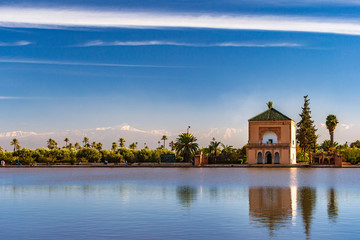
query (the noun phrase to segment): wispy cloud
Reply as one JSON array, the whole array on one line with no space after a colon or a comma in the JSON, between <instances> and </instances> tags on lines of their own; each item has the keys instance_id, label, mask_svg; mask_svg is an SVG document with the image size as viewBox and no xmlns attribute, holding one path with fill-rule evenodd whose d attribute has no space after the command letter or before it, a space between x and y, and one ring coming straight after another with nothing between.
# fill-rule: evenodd
<instances>
[{"instance_id":1,"label":"wispy cloud","mask_svg":"<svg viewBox=\"0 0 360 240\"><path fill-rule=\"evenodd\" d=\"M23 99L23 97L19 97L9 96L0 96L0 100L12 100L16 99L14 100L19 99Z\"/></svg>"},{"instance_id":2,"label":"wispy cloud","mask_svg":"<svg viewBox=\"0 0 360 240\"><path fill-rule=\"evenodd\" d=\"M18 137L22 137L35 136L40 134L35 132L19 131L12 131L10 132L1 132L0 134L0 138Z\"/></svg>"},{"instance_id":3,"label":"wispy cloud","mask_svg":"<svg viewBox=\"0 0 360 240\"><path fill-rule=\"evenodd\" d=\"M106 63L100 63L82 62L60 61L43 60L25 59L18 59L4 58L0 58L0 63L4 63L25 64L33 64L54 65L64 65L85 66L89 66L110 67L121 67L142 68L189 68L186 66L176 66L154 65L144 65L128 64Z\"/></svg>"},{"instance_id":4,"label":"wispy cloud","mask_svg":"<svg viewBox=\"0 0 360 240\"><path fill-rule=\"evenodd\" d=\"M22 46L26 46L32 44L32 42L26 41L17 41L15 42L0 42L0 47L9 47Z\"/></svg>"},{"instance_id":5,"label":"wispy cloud","mask_svg":"<svg viewBox=\"0 0 360 240\"><path fill-rule=\"evenodd\" d=\"M273 42L267 43L245 42L231 42L209 43L191 43L171 41L152 40L148 41L116 41L108 42L100 40L96 40L90 41L75 46L80 47L88 47L111 46L166 46L164 45L173 46L196 47L261 47L259 48L266 47L302 47L303 44L287 42Z\"/></svg>"},{"instance_id":6,"label":"wispy cloud","mask_svg":"<svg viewBox=\"0 0 360 240\"><path fill-rule=\"evenodd\" d=\"M349 130L352 126L353 128L353 124L341 124L340 126L346 130Z\"/></svg>"},{"instance_id":7,"label":"wispy cloud","mask_svg":"<svg viewBox=\"0 0 360 240\"><path fill-rule=\"evenodd\" d=\"M241 131L241 129L231 128L226 128L224 136L224 139L228 139L233 137L234 134L239 134Z\"/></svg>"},{"instance_id":8,"label":"wispy cloud","mask_svg":"<svg viewBox=\"0 0 360 240\"><path fill-rule=\"evenodd\" d=\"M65 134L74 133L78 135L84 135L88 134L92 135L97 132L109 131L110 132L116 132L120 131L146 134L153 135L165 135L170 136L173 134L168 131L163 129L157 129L145 130L136 128L126 123L116 126L103 127L99 127L91 129L82 129L68 130L61 132L43 132L25 131L21 131L21 130L5 132L0 133L0 137L15 137L40 136L50 135L53 134L58 135Z\"/></svg>"},{"instance_id":9,"label":"wispy cloud","mask_svg":"<svg viewBox=\"0 0 360 240\"><path fill-rule=\"evenodd\" d=\"M64 8L60 9L52 8L35 8L13 7L0 7L0 26L16 28L20 27L25 28L47 28L70 27L117 27L140 28L203 28L226 29L251 30L286 31L328 33L354 35L360 35L360 26L359 19L355 18L335 18L296 16L273 15L240 15L218 14L173 13L155 12L103 11L99 11L84 9Z\"/></svg>"},{"instance_id":10,"label":"wispy cloud","mask_svg":"<svg viewBox=\"0 0 360 240\"><path fill-rule=\"evenodd\" d=\"M244 2L245 2L249 4L256 4L269 5L290 6L312 6L325 5L329 6L334 5L339 6L349 6L353 5L355 6L360 5L360 1L358 0L290 0L292 1L286 0L247 0L240 3L244 4Z\"/></svg>"},{"instance_id":11,"label":"wispy cloud","mask_svg":"<svg viewBox=\"0 0 360 240\"><path fill-rule=\"evenodd\" d=\"M343 130L348 130L354 126L354 124L350 124L342 123L343 124L339 124L340 128L345 129ZM326 123L321 123L321 127L325 128L325 129L327 128Z\"/></svg>"},{"instance_id":12,"label":"wispy cloud","mask_svg":"<svg viewBox=\"0 0 360 240\"><path fill-rule=\"evenodd\" d=\"M202 135L200 138L207 138L214 137L215 134L216 136L219 132L219 129L217 128L210 128L210 130Z\"/></svg>"},{"instance_id":13,"label":"wispy cloud","mask_svg":"<svg viewBox=\"0 0 360 240\"><path fill-rule=\"evenodd\" d=\"M118 126L105 127L101 127L95 128L95 131L111 131L118 130L132 132L148 134L157 135L171 135L171 133L165 130L158 129L148 130L144 130L133 127L126 123L123 124Z\"/></svg>"}]
</instances>

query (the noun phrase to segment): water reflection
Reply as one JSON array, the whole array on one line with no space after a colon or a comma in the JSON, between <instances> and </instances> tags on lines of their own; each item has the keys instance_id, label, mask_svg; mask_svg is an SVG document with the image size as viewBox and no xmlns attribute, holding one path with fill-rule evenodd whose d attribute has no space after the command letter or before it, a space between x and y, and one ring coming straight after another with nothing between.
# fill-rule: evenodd
<instances>
[{"instance_id":1,"label":"water reflection","mask_svg":"<svg viewBox=\"0 0 360 240\"><path fill-rule=\"evenodd\" d=\"M336 193L334 189L332 188L328 190L328 206L327 204L328 210L328 217L331 222L336 223L336 221L338 214L338 207Z\"/></svg>"},{"instance_id":2,"label":"water reflection","mask_svg":"<svg viewBox=\"0 0 360 240\"><path fill-rule=\"evenodd\" d=\"M269 187L261 187L257 188L249 188L249 212L250 218L253 222L258 223L262 226L268 228L270 236L274 236L274 231L278 229L287 225L291 220L293 212L292 209L292 199L291 188Z\"/></svg>"},{"instance_id":3,"label":"water reflection","mask_svg":"<svg viewBox=\"0 0 360 240\"><path fill-rule=\"evenodd\" d=\"M313 215L315 209L316 195L316 190L313 188L307 187L303 187L301 188L300 188L298 193L299 195L299 205L301 212L305 230L305 233L308 238L310 237L310 231Z\"/></svg>"},{"instance_id":4,"label":"water reflection","mask_svg":"<svg viewBox=\"0 0 360 240\"><path fill-rule=\"evenodd\" d=\"M185 207L190 207L191 203L195 201L197 196L197 190L195 187L187 186L178 186L176 189L176 194L177 198L181 204L182 205Z\"/></svg>"},{"instance_id":5,"label":"water reflection","mask_svg":"<svg viewBox=\"0 0 360 240\"><path fill-rule=\"evenodd\" d=\"M316 192L314 188L306 187L298 188L294 186L286 188L276 187L258 187L249 189L249 212L250 220L254 223L259 224L260 227L265 227L269 229L269 235L274 237L276 230L277 230L283 227L289 227L291 222L295 227L296 223L297 210L300 210L304 226L304 230L307 237L310 237L310 231L315 208L316 196ZM335 191L330 188L328 195L328 209L329 219L335 219L337 215L337 207Z\"/></svg>"}]
</instances>

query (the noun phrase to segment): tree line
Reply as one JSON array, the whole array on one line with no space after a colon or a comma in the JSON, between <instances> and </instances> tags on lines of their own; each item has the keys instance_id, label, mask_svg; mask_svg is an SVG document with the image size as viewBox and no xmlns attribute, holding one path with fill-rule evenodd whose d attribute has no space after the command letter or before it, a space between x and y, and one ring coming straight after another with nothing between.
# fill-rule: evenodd
<instances>
[{"instance_id":1,"label":"tree line","mask_svg":"<svg viewBox=\"0 0 360 240\"><path fill-rule=\"evenodd\" d=\"M0 147L0 159L5 161L8 164L27 164L36 163L59 164L59 163L66 164L93 163L105 162L110 163L122 163L126 162L130 163L139 162L150 162L157 163L161 161L161 155L166 154L175 154L174 149L170 150L163 146L156 148L158 149L150 150L146 145L142 150L137 150L138 143L136 142L131 143L128 148L125 147L125 138L119 138L118 142L113 142L110 150L104 149L101 142L94 142L90 143L89 137L83 137L82 146L79 142L73 143L70 142L69 137L64 139L65 144L62 148L58 147L58 143L52 138L48 139L46 148L39 148L35 149L21 148L19 140L15 137L10 143L13 148L12 152L3 151L2 147ZM177 157L177 161L184 161L180 154Z\"/></svg>"},{"instance_id":2,"label":"tree line","mask_svg":"<svg viewBox=\"0 0 360 240\"><path fill-rule=\"evenodd\" d=\"M104 149L101 142L90 142L89 137L84 137L81 145L79 142L71 143L68 137L64 139L65 145L60 148L55 140L51 138L47 140L47 147L34 149L22 148L18 139L14 138L10 143L13 148L12 152L3 151L0 146L0 159L5 161L8 164L22 164L41 163L54 164L58 163L65 164L94 163L104 162L117 164L126 162L130 164L137 162L144 162L161 163L161 155L166 154L174 154L177 162L191 162L194 156L202 151L209 158L212 163L246 163L246 146L240 149L236 149L231 146L222 144L213 138L208 147L200 148L194 135L187 132L179 135L176 140L169 143L169 149L164 147L168 139L166 135L162 136L161 140L164 143L154 150L149 149L145 142L144 147L138 151L138 142L131 143L128 147L124 146L126 142L124 138L119 138L117 142L113 142L110 150Z\"/></svg>"}]
</instances>

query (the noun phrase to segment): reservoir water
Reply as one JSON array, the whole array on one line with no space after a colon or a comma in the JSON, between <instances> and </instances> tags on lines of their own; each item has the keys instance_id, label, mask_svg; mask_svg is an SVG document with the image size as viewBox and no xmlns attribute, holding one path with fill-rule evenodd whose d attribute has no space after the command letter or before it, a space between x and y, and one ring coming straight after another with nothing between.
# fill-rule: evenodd
<instances>
[{"instance_id":1,"label":"reservoir water","mask_svg":"<svg viewBox=\"0 0 360 240\"><path fill-rule=\"evenodd\" d=\"M35 168L19 169L0 169L0 239L341 239L360 239L360 169L301 169L293 168L271 169L233 168L92 168Z\"/></svg>"}]
</instances>

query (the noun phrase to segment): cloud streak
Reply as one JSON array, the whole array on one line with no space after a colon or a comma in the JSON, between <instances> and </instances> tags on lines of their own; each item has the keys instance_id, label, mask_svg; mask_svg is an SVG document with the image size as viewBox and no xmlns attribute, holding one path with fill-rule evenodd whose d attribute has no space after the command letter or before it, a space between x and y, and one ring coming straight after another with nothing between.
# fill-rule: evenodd
<instances>
[{"instance_id":1,"label":"cloud streak","mask_svg":"<svg viewBox=\"0 0 360 240\"><path fill-rule=\"evenodd\" d=\"M248 4L257 4L268 5L289 6L317 6L321 5L328 6L355 6L360 5L360 1L358 0L291 0L293 1L285 0L249 0L240 3L244 4L244 2Z\"/></svg>"},{"instance_id":2,"label":"cloud streak","mask_svg":"<svg viewBox=\"0 0 360 240\"><path fill-rule=\"evenodd\" d=\"M90 47L113 46L170 46L193 47L257 47L261 48L270 47L301 47L304 45L297 43L286 42L262 43L240 42L232 42L210 43L206 44L198 43L191 43L171 41L152 40L148 41L116 41L108 42L100 40L95 40L93 41L85 42L85 43L77 45L77 47Z\"/></svg>"},{"instance_id":3,"label":"cloud streak","mask_svg":"<svg viewBox=\"0 0 360 240\"><path fill-rule=\"evenodd\" d=\"M9 96L0 96L0 100L11 100L24 99L23 97L19 97Z\"/></svg>"},{"instance_id":4,"label":"cloud streak","mask_svg":"<svg viewBox=\"0 0 360 240\"><path fill-rule=\"evenodd\" d=\"M250 30L285 31L304 32L327 33L353 35L360 35L360 26L359 19L294 16L268 15L239 15L217 14L171 13L157 12L99 11L83 9L32 8L16 7L0 7L0 26L16 28L48 28L71 27L97 27L101 28L106 27L137 28L210 28L217 29Z\"/></svg>"},{"instance_id":5,"label":"cloud streak","mask_svg":"<svg viewBox=\"0 0 360 240\"><path fill-rule=\"evenodd\" d=\"M18 59L4 58L0 58L0 63L4 63L23 64L30 64L51 65L61 65L82 66L88 66L109 67L119 67L140 68L189 68L191 67L183 66L176 66L154 65L144 65L128 64L106 63L98 63L82 62L60 61L43 60L25 59Z\"/></svg>"},{"instance_id":6,"label":"cloud streak","mask_svg":"<svg viewBox=\"0 0 360 240\"><path fill-rule=\"evenodd\" d=\"M223 138L226 139L233 138L231 137L235 134L237 134L241 133L241 129L231 128L226 128L225 133Z\"/></svg>"},{"instance_id":7,"label":"cloud streak","mask_svg":"<svg viewBox=\"0 0 360 240\"><path fill-rule=\"evenodd\" d=\"M152 130L144 130L138 129L133 127L128 124L124 123L124 124L118 126L108 127L101 127L95 128L95 131L110 131L119 130L123 131L140 133L156 135L171 135L171 133L165 130L154 129Z\"/></svg>"},{"instance_id":8,"label":"cloud streak","mask_svg":"<svg viewBox=\"0 0 360 240\"><path fill-rule=\"evenodd\" d=\"M0 42L0 47L11 47L22 46L26 46L32 44L32 42L26 41L17 41L15 42Z\"/></svg>"}]
</instances>

